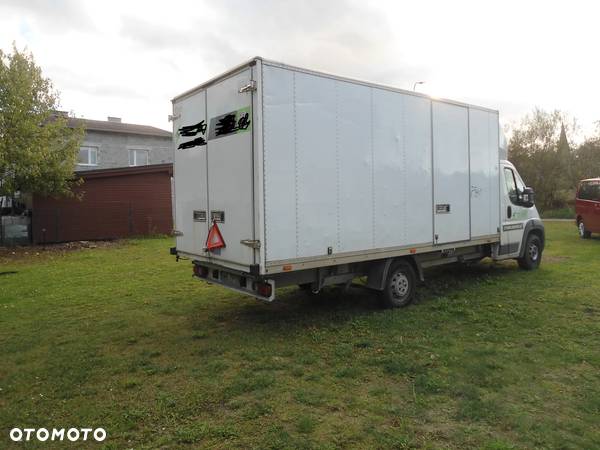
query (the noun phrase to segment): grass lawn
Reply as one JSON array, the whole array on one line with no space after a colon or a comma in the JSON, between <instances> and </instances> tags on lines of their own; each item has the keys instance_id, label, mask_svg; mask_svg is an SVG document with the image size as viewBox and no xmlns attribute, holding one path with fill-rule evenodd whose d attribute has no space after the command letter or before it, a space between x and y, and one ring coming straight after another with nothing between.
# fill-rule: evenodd
<instances>
[{"instance_id":1,"label":"grass lawn","mask_svg":"<svg viewBox=\"0 0 600 450\"><path fill-rule=\"evenodd\" d=\"M575 221L576 215L574 207L565 207L565 208L550 210L543 211L539 214L541 214L542 218L549 219L567 219Z\"/></svg>"},{"instance_id":2,"label":"grass lawn","mask_svg":"<svg viewBox=\"0 0 600 450\"><path fill-rule=\"evenodd\" d=\"M391 448L599 448L600 437L600 239L580 240L572 223L548 223L548 243L541 269L535 272L520 271L514 262L439 269L431 273L415 304L403 310L381 311L367 292L330 290L313 299L294 289L282 290L276 303L266 304L192 279L190 263L168 256L171 239L134 240L115 246L0 260L0 448L13 445L7 438L11 427L104 427L108 433L107 441L90 447L103 448ZM49 442L36 444L50 449Z\"/></svg>"}]
</instances>

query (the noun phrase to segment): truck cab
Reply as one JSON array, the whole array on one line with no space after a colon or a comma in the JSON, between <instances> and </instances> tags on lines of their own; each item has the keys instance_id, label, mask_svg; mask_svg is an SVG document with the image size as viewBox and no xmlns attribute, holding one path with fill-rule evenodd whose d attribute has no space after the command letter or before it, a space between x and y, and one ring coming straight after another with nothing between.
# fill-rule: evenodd
<instances>
[{"instance_id":1,"label":"truck cab","mask_svg":"<svg viewBox=\"0 0 600 450\"><path fill-rule=\"evenodd\" d=\"M494 259L516 259L522 268L531 270L539 266L545 243L545 236L544 227L535 204L535 195L533 189L526 186L514 165L506 160L502 160L500 164L501 172L500 177L501 181L500 194L501 216L500 242L494 252Z\"/></svg>"}]
</instances>

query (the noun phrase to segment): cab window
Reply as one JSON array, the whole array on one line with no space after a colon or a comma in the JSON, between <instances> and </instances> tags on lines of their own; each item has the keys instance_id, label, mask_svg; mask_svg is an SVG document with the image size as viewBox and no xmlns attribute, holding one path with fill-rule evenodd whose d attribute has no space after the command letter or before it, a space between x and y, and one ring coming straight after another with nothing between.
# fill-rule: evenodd
<instances>
[{"instance_id":1,"label":"cab window","mask_svg":"<svg viewBox=\"0 0 600 450\"><path fill-rule=\"evenodd\" d=\"M511 173L512 171L516 182L517 192L522 194L526 187L521 178L519 174L511 170Z\"/></svg>"},{"instance_id":2,"label":"cab window","mask_svg":"<svg viewBox=\"0 0 600 450\"><path fill-rule=\"evenodd\" d=\"M517 190L517 183L512 169L505 167L504 170L504 177L507 191L509 198L513 204L517 204L518 199Z\"/></svg>"}]
</instances>

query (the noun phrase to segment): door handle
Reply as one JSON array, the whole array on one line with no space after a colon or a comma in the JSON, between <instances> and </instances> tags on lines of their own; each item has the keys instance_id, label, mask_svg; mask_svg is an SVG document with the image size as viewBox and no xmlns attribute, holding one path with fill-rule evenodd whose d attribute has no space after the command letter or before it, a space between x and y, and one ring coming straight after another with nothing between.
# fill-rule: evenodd
<instances>
[{"instance_id":1,"label":"door handle","mask_svg":"<svg viewBox=\"0 0 600 450\"><path fill-rule=\"evenodd\" d=\"M513 207L509 206L507 208L507 218L509 218L509 220L512 216L512 208Z\"/></svg>"}]
</instances>

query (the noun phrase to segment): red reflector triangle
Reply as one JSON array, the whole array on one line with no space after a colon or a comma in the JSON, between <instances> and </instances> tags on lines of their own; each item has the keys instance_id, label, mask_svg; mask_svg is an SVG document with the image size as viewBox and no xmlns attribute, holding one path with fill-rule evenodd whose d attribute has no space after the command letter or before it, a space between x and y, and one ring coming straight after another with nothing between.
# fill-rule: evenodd
<instances>
[{"instance_id":1,"label":"red reflector triangle","mask_svg":"<svg viewBox=\"0 0 600 450\"><path fill-rule=\"evenodd\" d=\"M208 251L212 250L225 247L226 246L224 240L216 222L213 222L213 224L209 230L205 246Z\"/></svg>"}]
</instances>

